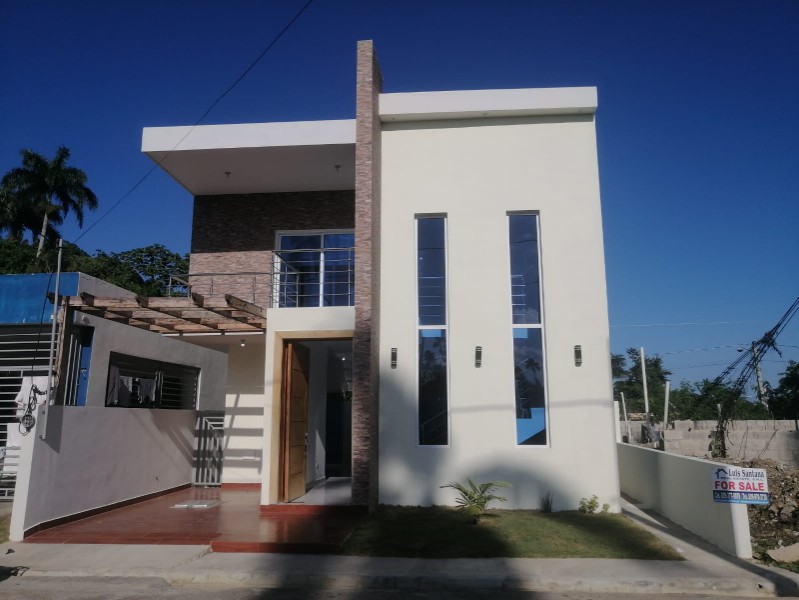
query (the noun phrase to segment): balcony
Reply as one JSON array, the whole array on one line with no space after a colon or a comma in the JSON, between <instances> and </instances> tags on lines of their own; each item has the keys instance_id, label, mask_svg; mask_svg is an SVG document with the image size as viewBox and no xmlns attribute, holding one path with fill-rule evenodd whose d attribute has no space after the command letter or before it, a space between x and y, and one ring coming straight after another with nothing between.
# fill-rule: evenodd
<instances>
[{"instance_id":1,"label":"balcony","mask_svg":"<svg viewBox=\"0 0 799 600\"><path fill-rule=\"evenodd\" d=\"M170 276L169 296L188 296L195 292L207 297L223 296L229 294L266 308L354 306L354 247L313 249L283 250L273 252L271 270L259 272L227 272L174 274Z\"/></svg>"}]
</instances>

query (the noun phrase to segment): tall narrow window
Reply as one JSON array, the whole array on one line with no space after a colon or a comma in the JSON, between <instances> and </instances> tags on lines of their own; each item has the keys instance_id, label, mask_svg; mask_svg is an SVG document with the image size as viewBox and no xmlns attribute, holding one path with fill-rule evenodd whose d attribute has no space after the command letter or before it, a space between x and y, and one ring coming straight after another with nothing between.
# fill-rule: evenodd
<instances>
[{"instance_id":1,"label":"tall narrow window","mask_svg":"<svg viewBox=\"0 0 799 600\"><path fill-rule=\"evenodd\" d=\"M446 300L446 217L419 217L417 221L417 288L418 330L419 432L419 445L448 445L447 357Z\"/></svg>"},{"instance_id":2,"label":"tall narrow window","mask_svg":"<svg viewBox=\"0 0 799 600\"><path fill-rule=\"evenodd\" d=\"M509 214L510 275L513 333L516 429L518 445L547 445L546 398L542 325L538 225L538 216L534 214Z\"/></svg>"}]
</instances>

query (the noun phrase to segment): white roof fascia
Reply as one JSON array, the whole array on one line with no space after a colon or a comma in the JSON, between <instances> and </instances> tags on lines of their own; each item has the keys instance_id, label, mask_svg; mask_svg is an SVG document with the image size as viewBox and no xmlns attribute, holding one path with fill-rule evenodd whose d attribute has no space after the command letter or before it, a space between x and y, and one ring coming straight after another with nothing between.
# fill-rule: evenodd
<instances>
[{"instance_id":1,"label":"white roof fascia","mask_svg":"<svg viewBox=\"0 0 799 600\"><path fill-rule=\"evenodd\" d=\"M263 123L165 127L148 127L143 129L142 142L142 153L198 150L302 146L347 145L355 143L355 120L339 120Z\"/></svg>"},{"instance_id":2,"label":"white roof fascia","mask_svg":"<svg viewBox=\"0 0 799 600\"><path fill-rule=\"evenodd\" d=\"M398 93L379 94L379 111L381 121L410 121L546 115L595 114L597 106L597 89L593 87L570 87L566 88L542 88Z\"/></svg>"}]
</instances>

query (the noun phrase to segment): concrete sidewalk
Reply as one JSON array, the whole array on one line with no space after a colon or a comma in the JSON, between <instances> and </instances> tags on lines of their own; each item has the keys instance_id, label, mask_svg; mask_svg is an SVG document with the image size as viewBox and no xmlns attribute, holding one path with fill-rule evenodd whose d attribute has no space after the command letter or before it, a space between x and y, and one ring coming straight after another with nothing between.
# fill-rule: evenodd
<instances>
[{"instance_id":1,"label":"concrete sidewalk","mask_svg":"<svg viewBox=\"0 0 799 600\"><path fill-rule=\"evenodd\" d=\"M624 511L683 553L686 561L646 561L619 559L449 559L434 560L317 555L252 554L246 553L210 553L207 546L169 546L6 543L0 546L0 575L43 576L79 576L156 577L175 585L202 585L301 588L322 590L343 589L463 589L573 592L664 593L688 593L750 597L799 596L799 577L781 570L771 569L723 555L672 524L627 505Z\"/></svg>"}]
</instances>

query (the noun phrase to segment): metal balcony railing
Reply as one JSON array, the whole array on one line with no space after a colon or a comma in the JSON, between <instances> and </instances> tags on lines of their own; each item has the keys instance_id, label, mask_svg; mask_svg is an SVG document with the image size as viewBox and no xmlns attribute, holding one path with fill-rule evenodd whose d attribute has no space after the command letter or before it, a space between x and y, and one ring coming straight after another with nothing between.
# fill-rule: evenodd
<instances>
[{"instance_id":1,"label":"metal balcony railing","mask_svg":"<svg viewBox=\"0 0 799 600\"><path fill-rule=\"evenodd\" d=\"M169 296L186 296L194 292L207 296L230 294L264 307L281 308L308 307L354 306L354 248L334 248L330 249L308 249L272 252L271 270L260 272L227 272L175 274L170 276Z\"/></svg>"}]
</instances>

